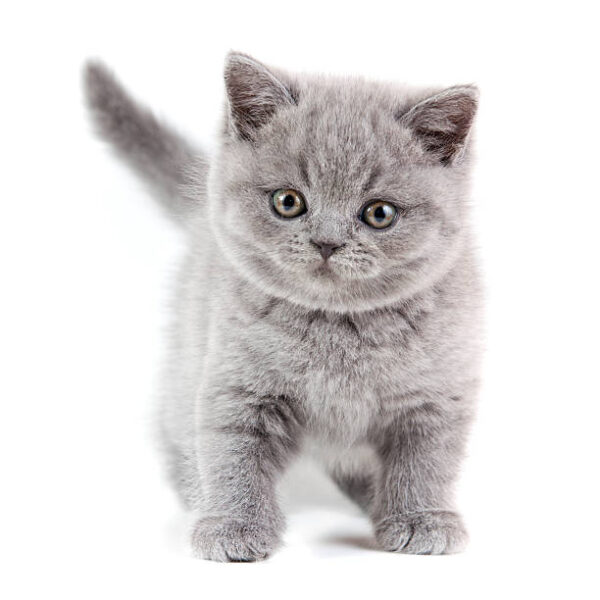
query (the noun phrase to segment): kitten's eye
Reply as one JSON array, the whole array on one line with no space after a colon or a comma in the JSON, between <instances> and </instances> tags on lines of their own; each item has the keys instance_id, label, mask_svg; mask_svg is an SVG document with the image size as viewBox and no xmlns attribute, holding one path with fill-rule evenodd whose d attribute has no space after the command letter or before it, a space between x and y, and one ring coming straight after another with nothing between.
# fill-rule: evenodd
<instances>
[{"instance_id":1,"label":"kitten's eye","mask_svg":"<svg viewBox=\"0 0 600 600\"><path fill-rule=\"evenodd\" d=\"M361 219L370 226L378 229L382 229L390 226L395 220L397 213L395 206L388 202L382 201L374 201L367 205L363 210L361 215Z\"/></svg>"},{"instance_id":2,"label":"kitten's eye","mask_svg":"<svg viewBox=\"0 0 600 600\"><path fill-rule=\"evenodd\" d=\"M272 199L274 210L281 216L287 218L297 217L306 212L306 205L303 197L298 191L291 189L279 189L272 193Z\"/></svg>"}]
</instances>

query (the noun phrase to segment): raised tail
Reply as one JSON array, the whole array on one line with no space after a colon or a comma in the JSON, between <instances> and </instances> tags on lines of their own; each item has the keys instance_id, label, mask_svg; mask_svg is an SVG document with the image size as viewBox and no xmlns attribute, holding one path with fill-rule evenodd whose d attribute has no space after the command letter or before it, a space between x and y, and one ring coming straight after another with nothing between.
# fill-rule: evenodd
<instances>
[{"instance_id":1,"label":"raised tail","mask_svg":"<svg viewBox=\"0 0 600 600\"><path fill-rule=\"evenodd\" d=\"M84 72L84 86L87 102L99 135L111 143L117 152L149 186L154 195L167 212L176 222L185 225L190 215L198 206L203 196L207 169L207 161L204 155L195 149L177 133L156 119L149 109L138 104L124 89L108 69L100 63L92 61L86 64Z\"/></svg>"}]
</instances>

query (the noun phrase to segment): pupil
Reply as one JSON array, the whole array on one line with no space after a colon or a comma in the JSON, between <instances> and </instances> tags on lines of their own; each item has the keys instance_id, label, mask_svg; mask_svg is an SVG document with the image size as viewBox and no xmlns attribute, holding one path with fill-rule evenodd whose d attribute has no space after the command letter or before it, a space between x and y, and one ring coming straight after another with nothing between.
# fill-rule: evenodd
<instances>
[{"instance_id":1,"label":"pupil","mask_svg":"<svg viewBox=\"0 0 600 600\"><path fill-rule=\"evenodd\" d=\"M384 208L385 207L380 206L375 209L374 213L373 213L375 218L379 221L385 220L386 216L386 212Z\"/></svg>"},{"instance_id":2,"label":"pupil","mask_svg":"<svg viewBox=\"0 0 600 600\"><path fill-rule=\"evenodd\" d=\"M291 195L286 195L283 200L282 203L284 207L289 209L290 208L294 207L295 203L295 198Z\"/></svg>"}]
</instances>

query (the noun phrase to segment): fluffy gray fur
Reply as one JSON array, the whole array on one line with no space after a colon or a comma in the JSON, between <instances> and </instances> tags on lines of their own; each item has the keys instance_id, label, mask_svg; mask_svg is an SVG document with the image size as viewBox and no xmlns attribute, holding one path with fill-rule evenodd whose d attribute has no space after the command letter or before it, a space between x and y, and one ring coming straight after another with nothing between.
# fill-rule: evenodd
<instances>
[{"instance_id":1,"label":"fluffy gray fur","mask_svg":"<svg viewBox=\"0 0 600 600\"><path fill-rule=\"evenodd\" d=\"M89 64L85 79L87 98L100 132L153 188L172 216L185 225L190 248L179 278L174 333L160 422L171 471L181 498L199 515L191 538L196 556L221 561L250 561L265 558L279 545L285 521L276 499L277 481L295 454L310 444L338 485L368 513L381 548L394 552L436 554L456 552L465 545L466 531L453 505L453 492L478 387L480 344L480 288L468 217L472 126L477 104L477 90L471 86L421 90L366 82L361 79L297 76L268 68L246 55L231 53L225 67L227 102L218 152L211 162L130 98L102 65ZM361 206L373 199L392 200L400 209L396 224L377 231L359 220ZM302 191L309 210L296 219L282 219L271 210L271 191L289 187ZM326 261L320 254L314 240L340 246Z\"/></svg>"}]
</instances>

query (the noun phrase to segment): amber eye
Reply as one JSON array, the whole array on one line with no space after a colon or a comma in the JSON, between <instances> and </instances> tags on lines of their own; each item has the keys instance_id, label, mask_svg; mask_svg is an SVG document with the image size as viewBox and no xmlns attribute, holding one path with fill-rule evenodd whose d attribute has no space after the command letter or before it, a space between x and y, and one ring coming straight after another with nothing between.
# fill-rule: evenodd
<instances>
[{"instance_id":1,"label":"amber eye","mask_svg":"<svg viewBox=\"0 0 600 600\"><path fill-rule=\"evenodd\" d=\"M291 189L280 189L273 192L272 196L273 208L281 217L290 218L296 217L306 212L306 205L303 197L298 191Z\"/></svg>"},{"instance_id":2,"label":"amber eye","mask_svg":"<svg viewBox=\"0 0 600 600\"><path fill-rule=\"evenodd\" d=\"M361 218L365 223L374 228L381 229L388 227L394 222L397 214L397 209L391 203L383 201L375 201L368 204L362 211Z\"/></svg>"}]
</instances>

